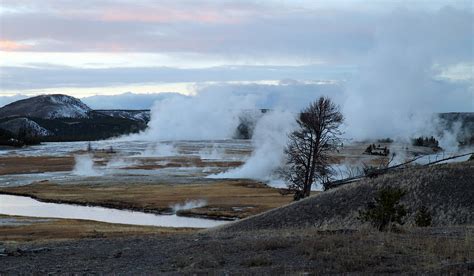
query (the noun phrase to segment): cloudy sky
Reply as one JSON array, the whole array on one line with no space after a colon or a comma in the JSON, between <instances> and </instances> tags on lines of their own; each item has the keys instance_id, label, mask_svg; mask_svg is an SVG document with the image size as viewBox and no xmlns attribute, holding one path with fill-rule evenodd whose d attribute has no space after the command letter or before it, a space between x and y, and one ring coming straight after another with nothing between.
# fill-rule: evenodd
<instances>
[{"instance_id":1,"label":"cloudy sky","mask_svg":"<svg viewBox=\"0 0 474 276\"><path fill-rule=\"evenodd\" d=\"M84 0L78 1L54 0L0 0L0 105L24 95L47 93L63 93L79 97L99 96L91 99L102 103L105 96L121 94L171 92L190 94L213 87L287 90L293 93L300 88L306 90L333 83L342 90L349 85L352 90L361 70L390 65L373 59L385 55L403 59L415 53L422 53L423 60L411 56L415 67L423 63L422 71L431 70L431 79L451 83L442 87L459 91L459 103L453 100L450 109L468 110L472 107L474 12L472 1L450 1L428 0L423 1L381 0L353 1L347 0L327 1L305 0L181 0ZM143 95L134 107L144 108L157 96ZM128 94L114 97L122 106L133 94ZM361 76L374 77L373 73Z\"/></svg>"}]
</instances>

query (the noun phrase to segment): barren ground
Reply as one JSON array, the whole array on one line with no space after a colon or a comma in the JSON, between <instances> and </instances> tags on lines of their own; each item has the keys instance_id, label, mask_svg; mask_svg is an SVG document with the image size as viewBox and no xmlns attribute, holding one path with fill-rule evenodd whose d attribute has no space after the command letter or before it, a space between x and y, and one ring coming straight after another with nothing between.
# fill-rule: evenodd
<instances>
[{"instance_id":1,"label":"barren ground","mask_svg":"<svg viewBox=\"0 0 474 276\"><path fill-rule=\"evenodd\" d=\"M152 235L118 238L106 238L94 237L71 241L31 243L0 243L0 251L4 252L0 260L0 274L62 274L66 273L89 274L186 274L201 273L205 275L223 274L244 275L254 274L261 275L300 275L304 272L318 274L360 273L431 274L455 274L468 275L473 273L474 232L472 227L450 227L446 228L405 229L400 233L382 233L371 230L345 231L324 231L314 228L289 228L285 230L223 233L214 233L206 232L186 234Z\"/></svg>"}]
</instances>

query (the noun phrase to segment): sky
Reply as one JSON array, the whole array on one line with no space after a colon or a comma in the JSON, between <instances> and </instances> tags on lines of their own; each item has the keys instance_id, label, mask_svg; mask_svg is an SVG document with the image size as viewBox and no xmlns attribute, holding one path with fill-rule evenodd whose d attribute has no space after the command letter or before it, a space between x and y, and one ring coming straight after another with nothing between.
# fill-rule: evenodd
<instances>
[{"instance_id":1,"label":"sky","mask_svg":"<svg viewBox=\"0 0 474 276\"><path fill-rule=\"evenodd\" d=\"M441 111L471 111L473 103L473 68L474 10L472 1L450 1L428 0L421 1L381 0L352 1L280 0L163 0L83 0L79 1L51 0L0 0L0 105L28 96L50 93L61 93L87 99L94 108L136 108L150 108L152 102L166 94L161 93L193 95L203 90L261 90L295 94L330 84L343 95L359 87L367 90L367 82L361 85L357 80L367 78L385 79L377 74L366 74L373 68L391 66L392 62L380 62L379 56L405 61L400 71L384 72L388 74L396 74L412 67L421 71L430 71L429 79L443 83L443 89L458 92L459 101L451 100ZM419 89L426 89L427 85L420 85ZM414 72L413 76L426 77Z\"/></svg>"}]
</instances>

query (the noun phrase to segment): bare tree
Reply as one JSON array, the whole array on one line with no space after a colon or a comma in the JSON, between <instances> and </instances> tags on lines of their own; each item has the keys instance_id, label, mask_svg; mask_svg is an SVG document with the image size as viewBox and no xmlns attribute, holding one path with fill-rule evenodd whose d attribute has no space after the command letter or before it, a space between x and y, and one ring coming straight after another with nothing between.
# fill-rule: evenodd
<instances>
[{"instance_id":1,"label":"bare tree","mask_svg":"<svg viewBox=\"0 0 474 276\"><path fill-rule=\"evenodd\" d=\"M288 190L295 194L295 200L310 196L311 187L314 182L318 180L324 183L328 182L332 174L332 170L329 163L329 153L337 148L340 141L338 137L342 134L339 128L343 121L343 117L338 106L333 103L329 98L321 97L301 112L297 120L298 128L289 135L289 141L285 150L286 156L286 164L282 171L284 176L288 182Z\"/></svg>"}]
</instances>

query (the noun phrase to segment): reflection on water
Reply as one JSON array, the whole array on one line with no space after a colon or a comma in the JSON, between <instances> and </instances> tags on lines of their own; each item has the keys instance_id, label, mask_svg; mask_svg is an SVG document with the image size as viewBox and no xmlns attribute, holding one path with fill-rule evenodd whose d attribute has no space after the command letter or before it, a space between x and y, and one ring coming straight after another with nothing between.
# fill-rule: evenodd
<instances>
[{"instance_id":1,"label":"reflection on water","mask_svg":"<svg viewBox=\"0 0 474 276\"><path fill-rule=\"evenodd\" d=\"M112 223L168 227L180 227L203 228L208 228L224 224L227 221L222 221L205 219L181 217L174 215L160 215L98 207L81 206L65 204L47 203L41 202L28 197L5 195L0 195L0 214L36 217L57 218L80 219L91 220Z\"/></svg>"}]
</instances>

